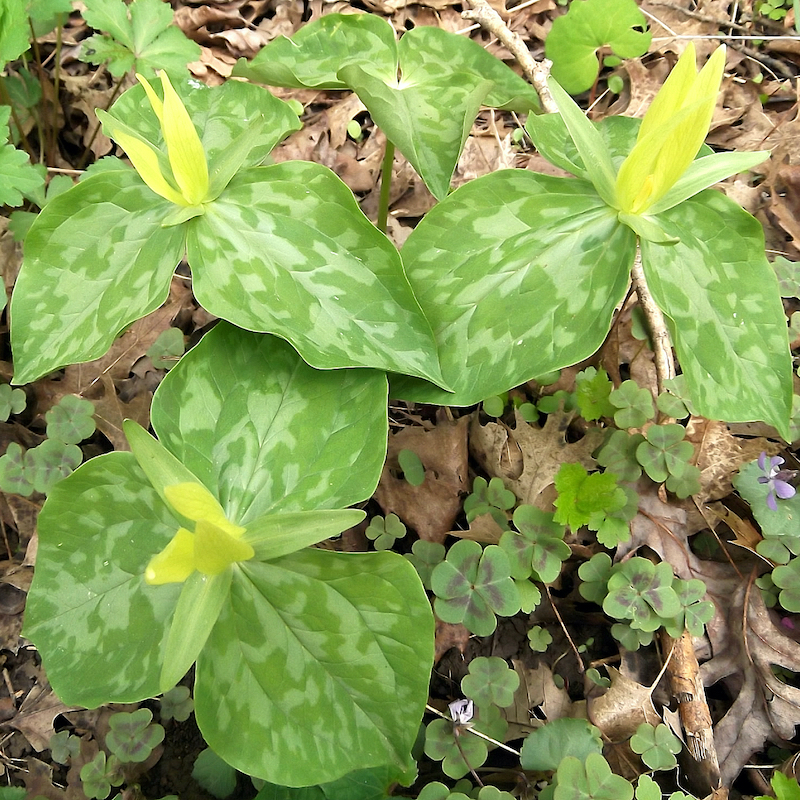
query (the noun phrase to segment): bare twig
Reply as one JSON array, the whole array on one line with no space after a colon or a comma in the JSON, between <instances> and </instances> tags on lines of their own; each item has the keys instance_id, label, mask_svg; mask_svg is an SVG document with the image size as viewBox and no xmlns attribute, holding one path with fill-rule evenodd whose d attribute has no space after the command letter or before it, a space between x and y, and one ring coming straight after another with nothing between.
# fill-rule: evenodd
<instances>
[{"instance_id":1,"label":"bare twig","mask_svg":"<svg viewBox=\"0 0 800 800\"><path fill-rule=\"evenodd\" d=\"M525 44L519 36L511 31L486 0L468 0L472 8L464 11L462 15L465 19L477 22L482 27L497 37L519 63L527 80L531 83L538 93L542 107L546 112L556 113L558 109L550 93L547 81L550 70L550 62L546 60L537 61L532 57Z\"/></svg>"},{"instance_id":2,"label":"bare twig","mask_svg":"<svg viewBox=\"0 0 800 800\"><path fill-rule=\"evenodd\" d=\"M675 369L670 338L663 315L652 297L644 275L641 259L641 251L637 246L637 252L631 272L632 283L649 328L652 339L656 372L658 394L664 390L664 381L675 376Z\"/></svg>"}]
</instances>

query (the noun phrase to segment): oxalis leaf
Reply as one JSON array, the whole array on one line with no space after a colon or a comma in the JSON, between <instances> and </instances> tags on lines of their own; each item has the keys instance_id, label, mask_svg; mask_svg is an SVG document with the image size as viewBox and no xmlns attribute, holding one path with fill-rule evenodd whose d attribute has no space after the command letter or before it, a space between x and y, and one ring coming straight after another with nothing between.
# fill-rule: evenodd
<instances>
[{"instance_id":1,"label":"oxalis leaf","mask_svg":"<svg viewBox=\"0 0 800 800\"><path fill-rule=\"evenodd\" d=\"M759 222L723 194L708 190L655 217L665 231L681 240L672 246L642 241L642 262L648 284L667 321L695 412L709 418L734 422L762 420L773 425L788 440L792 392L791 360L786 335L786 321L775 274L765 258L763 232Z\"/></svg>"},{"instance_id":2,"label":"oxalis leaf","mask_svg":"<svg viewBox=\"0 0 800 800\"><path fill-rule=\"evenodd\" d=\"M307 785L333 780L353 769L390 763L405 771L412 765L409 754L424 707L433 651L433 621L426 595L412 565L393 553L353 555L306 549L261 562L257 558L229 566L230 589L220 604L214 597L215 625L196 634L208 637L197 657L195 697L197 719L208 743L233 766L281 785ZM385 454L385 439L374 432L386 427L386 380L379 372L313 371L282 341L220 324L166 376L153 401L153 420L164 447L210 489L230 520L270 537L259 521L274 510L282 521L296 519L304 508L331 509L372 495ZM134 702L158 693L168 632L176 613L191 627L194 607L178 600L188 584L146 585L145 566L171 540L182 520L164 502L132 454L117 452L90 461L54 489L40 516L38 568L29 597L25 632L40 651L55 691L68 702L92 707L105 702ZM242 729L256 733L242 744Z\"/></svg>"}]
</instances>

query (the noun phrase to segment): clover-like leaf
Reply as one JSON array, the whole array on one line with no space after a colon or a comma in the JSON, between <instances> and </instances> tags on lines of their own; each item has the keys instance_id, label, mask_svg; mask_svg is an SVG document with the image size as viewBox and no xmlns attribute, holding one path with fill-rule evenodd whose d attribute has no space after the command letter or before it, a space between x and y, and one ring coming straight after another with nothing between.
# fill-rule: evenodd
<instances>
[{"instance_id":1,"label":"clover-like leaf","mask_svg":"<svg viewBox=\"0 0 800 800\"><path fill-rule=\"evenodd\" d=\"M373 517L365 531L366 536L374 541L375 550L388 550L392 548L397 539L403 538L407 532L406 528L397 515L392 513L388 515L384 518L380 516Z\"/></svg>"},{"instance_id":2,"label":"clover-like leaf","mask_svg":"<svg viewBox=\"0 0 800 800\"><path fill-rule=\"evenodd\" d=\"M557 773L557 784L554 795L554 800L632 800L634 790L630 782L620 776L613 774L607 761L598 752L589 752L585 759L581 760L571 755L567 756L559 763Z\"/></svg>"},{"instance_id":3,"label":"clover-like leaf","mask_svg":"<svg viewBox=\"0 0 800 800\"><path fill-rule=\"evenodd\" d=\"M10 442L5 452L0 458L0 490L12 494L18 494L25 497L30 496L34 490L33 484L26 474L25 465L25 452L18 442Z\"/></svg>"},{"instance_id":4,"label":"clover-like leaf","mask_svg":"<svg viewBox=\"0 0 800 800\"><path fill-rule=\"evenodd\" d=\"M665 425L654 425L648 428L644 434L646 441L641 442L636 448L636 458L652 480L658 483L665 482L670 475L680 478L685 472L689 461L694 456L694 447L684 439L686 429L676 423Z\"/></svg>"},{"instance_id":5,"label":"clover-like leaf","mask_svg":"<svg viewBox=\"0 0 800 800\"><path fill-rule=\"evenodd\" d=\"M582 582L579 587L579 591L582 597L601 606L608 592L608 581L614 571L610 556L606 553L596 553L591 559L580 566L578 572Z\"/></svg>"},{"instance_id":6,"label":"clover-like leaf","mask_svg":"<svg viewBox=\"0 0 800 800\"><path fill-rule=\"evenodd\" d=\"M555 504L557 510L554 515L554 521L567 525L574 531L586 524L595 521L599 522L598 516L602 517L624 508L627 503L627 497L624 491L618 486L616 476L612 473L588 473L581 464L567 462L562 465L555 477L555 484L558 494Z\"/></svg>"},{"instance_id":7,"label":"clover-like leaf","mask_svg":"<svg viewBox=\"0 0 800 800\"><path fill-rule=\"evenodd\" d=\"M654 631L647 630L647 631L632 627L630 623L614 623L611 628L611 632L615 639L627 650L634 652L639 649L639 647L648 645L654 640Z\"/></svg>"},{"instance_id":8,"label":"clover-like leaf","mask_svg":"<svg viewBox=\"0 0 800 800\"><path fill-rule=\"evenodd\" d=\"M191 774L193 779L204 789L216 798L222 800L232 794L236 787L237 779L237 774L235 769L222 759L210 748L206 748L197 755Z\"/></svg>"},{"instance_id":9,"label":"clover-like leaf","mask_svg":"<svg viewBox=\"0 0 800 800\"><path fill-rule=\"evenodd\" d=\"M679 598L672 585L674 577L670 565L663 562L656 565L647 559L636 556L618 565L618 569L608 579L608 593L603 603L603 610L611 616L621 620L629 619L647 631L654 616L661 619L666 619L676 616L682 608Z\"/></svg>"},{"instance_id":10,"label":"clover-like leaf","mask_svg":"<svg viewBox=\"0 0 800 800\"><path fill-rule=\"evenodd\" d=\"M11 414L17 414L24 410L26 405L27 400L24 390L20 388L13 388L8 384L0 384L0 419L5 422Z\"/></svg>"},{"instance_id":11,"label":"clover-like leaf","mask_svg":"<svg viewBox=\"0 0 800 800\"><path fill-rule=\"evenodd\" d=\"M66 444L54 439L47 439L38 446L27 451L24 457L24 471L26 480L30 481L35 491L45 494L50 492L57 482L71 474L80 464L83 458L80 448L73 444Z\"/></svg>"},{"instance_id":12,"label":"clover-like leaf","mask_svg":"<svg viewBox=\"0 0 800 800\"><path fill-rule=\"evenodd\" d=\"M596 454L597 462L609 471L617 475L620 480L634 482L641 476L642 469L636 458L636 449L645 438L639 433L631 434L627 431L610 429L604 444Z\"/></svg>"},{"instance_id":13,"label":"clover-like leaf","mask_svg":"<svg viewBox=\"0 0 800 800\"><path fill-rule=\"evenodd\" d=\"M527 636L531 650L535 652L539 652L544 653L552 642L553 638L551 634L547 629L540 626L534 626L528 631Z\"/></svg>"},{"instance_id":14,"label":"clover-like leaf","mask_svg":"<svg viewBox=\"0 0 800 800\"><path fill-rule=\"evenodd\" d=\"M460 540L450 548L446 560L434 568L431 577L431 586L435 596L435 613L445 622L462 623L472 632L481 636L489 635L495 630L497 622L496 615L511 616L520 610L519 592L510 574L511 568L506 554L499 546L491 545L484 549L476 542L469 540Z\"/></svg>"},{"instance_id":15,"label":"clover-like leaf","mask_svg":"<svg viewBox=\"0 0 800 800\"><path fill-rule=\"evenodd\" d=\"M787 611L794 613L800 612L800 559L794 557L787 564L775 567L772 573L773 584L781 590L778 599L782 607Z\"/></svg>"},{"instance_id":16,"label":"clover-like leaf","mask_svg":"<svg viewBox=\"0 0 800 800\"><path fill-rule=\"evenodd\" d=\"M488 745L483 739L465 732L457 724L445 719L436 719L426 726L424 752L432 759L442 761L442 771L451 778L459 778L468 773L470 768L480 767L486 760L488 756ZM459 737L457 745L455 736Z\"/></svg>"},{"instance_id":17,"label":"clover-like leaf","mask_svg":"<svg viewBox=\"0 0 800 800\"><path fill-rule=\"evenodd\" d=\"M469 674L464 677L461 682L461 688L463 693L480 707L484 707L493 704L502 707L508 707L513 703L514 695L520 682L518 673L509 667L503 659L495 657L478 657L471 661L469 667Z\"/></svg>"},{"instance_id":18,"label":"clover-like leaf","mask_svg":"<svg viewBox=\"0 0 800 800\"><path fill-rule=\"evenodd\" d=\"M123 763L131 762L140 763L147 760L155 747L163 741L165 734L165 730L160 724L152 722L152 712L146 708L140 708L133 712L117 712L109 718L110 729L106 737L106 742L110 750Z\"/></svg>"},{"instance_id":19,"label":"clover-like leaf","mask_svg":"<svg viewBox=\"0 0 800 800\"><path fill-rule=\"evenodd\" d=\"M178 685L163 694L160 700L160 717L164 722L173 719L179 722L185 721L189 717L193 710L194 704L188 687L183 685Z\"/></svg>"},{"instance_id":20,"label":"clover-like leaf","mask_svg":"<svg viewBox=\"0 0 800 800\"><path fill-rule=\"evenodd\" d=\"M90 401L75 395L65 395L46 413L45 417L47 424L47 437L67 444L76 444L88 438L94 433L96 426L93 416L95 410L94 404Z\"/></svg>"},{"instance_id":21,"label":"clover-like leaf","mask_svg":"<svg viewBox=\"0 0 800 800\"><path fill-rule=\"evenodd\" d=\"M643 761L652 770L665 770L673 768L677 763L676 754L680 752L682 746L681 742L665 724L651 725L643 722L637 729L630 741L630 746L632 750L641 756Z\"/></svg>"},{"instance_id":22,"label":"clover-like leaf","mask_svg":"<svg viewBox=\"0 0 800 800\"><path fill-rule=\"evenodd\" d=\"M547 57L553 61L552 73L556 80L571 94L578 94L590 88L597 78L599 67L597 52L601 47L609 45L614 53L621 58L635 58L647 52L652 34L646 30L646 19L633 0L577 0L571 4L567 15L556 18L544 44Z\"/></svg>"},{"instance_id":23,"label":"clover-like leaf","mask_svg":"<svg viewBox=\"0 0 800 800\"><path fill-rule=\"evenodd\" d=\"M49 742L49 746L52 758L55 762L63 765L67 765L72 757L77 756L80 751L80 737L74 735L65 729L51 735Z\"/></svg>"},{"instance_id":24,"label":"clover-like leaf","mask_svg":"<svg viewBox=\"0 0 800 800\"><path fill-rule=\"evenodd\" d=\"M713 602L703 599L706 593L706 587L703 581L699 579L693 579L686 581L677 578L673 579L673 587L683 607L681 612L674 618L663 625L669 635L678 638L686 628L692 636L702 636L706 625L713 617L715 610Z\"/></svg>"},{"instance_id":25,"label":"clover-like leaf","mask_svg":"<svg viewBox=\"0 0 800 800\"><path fill-rule=\"evenodd\" d=\"M511 574L516 579L524 579L534 575L534 579L547 583L553 582L559 575L562 562L568 558L571 552L569 547L563 540L565 532L564 526L554 522L552 513L542 511L530 505L521 505L514 511L513 522L518 531L507 531L502 535L499 544L508 556L511 566Z\"/></svg>"},{"instance_id":26,"label":"clover-like leaf","mask_svg":"<svg viewBox=\"0 0 800 800\"><path fill-rule=\"evenodd\" d=\"M626 380L618 388L613 390L609 396L609 403L618 410L614 413L615 424L620 428L637 428L642 426L654 416L655 410L651 393L645 388L640 388L636 382L631 380Z\"/></svg>"},{"instance_id":27,"label":"clover-like leaf","mask_svg":"<svg viewBox=\"0 0 800 800\"><path fill-rule=\"evenodd\" d=\"M93 759L82 766L80 773L82 788L85 795L96 800L105 800L110 793L112 786L120 786L123 782L123 777L119 769L119 761L113 754L106 759L106 753L102 750L97 753Z\"/></svg>"},{"instance_id":28,"label":"clover-like leaf","mask_svg":"<svg viewBox=\"0 0 800 800\"><path fill-rule=\"evenodd\" d=\"M412 552L405 556L412 564L415 568L425 588L431 590L431 575L435 567L445 559L446 550L443 544L419 539L412 546Z\"/></svg>"},{"instance_id":29,"label":"clover-like leaf","mask_svg":"<svg viewBox=\"0 0 800 800\"><path fill-rule=\"evenodd\" d=\"M506 488L501 478L495 476L488 482L478 475L473 482L473 491L464 501L464 511L469 522L473 521L476 517L489 513L501 528L507 530L509 526L505 512L515 506L516 500L515 494Z\"/></svg>"}]
</instances>

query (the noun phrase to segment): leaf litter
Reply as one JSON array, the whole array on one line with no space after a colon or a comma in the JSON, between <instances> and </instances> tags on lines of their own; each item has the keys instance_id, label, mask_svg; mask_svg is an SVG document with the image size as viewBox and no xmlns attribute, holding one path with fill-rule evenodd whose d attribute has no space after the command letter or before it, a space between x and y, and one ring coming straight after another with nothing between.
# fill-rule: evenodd
<instances>
[{"instance_id":1,"label":"leaf litter","mask_svg":"<svg viewBox=\"0 0 800 800\"><path fill-rule=\"evenodd\" d=\"M702 682L712 695L713 736L723 787L764 790L764 777L741 781L744 769L754 758L766 768L770 743L797 752L795 730L800 721L800 644L793 620L768 609L753 581L765 563L752 552L761 537L732 491L731 478L742 464L781 449L762 429L691 418L686 437L695 445L702 489L697 497L676 502L642 483L630 541L619 546L616 559L652 551L682 579L703 578L715 611L704 638L693 642ZM553 615L545 602L528 619L503 621L494 636L476 640L462 625L436 624L436 672L448 678L433 682L441 702L459 697L458 679L474 656L499 654L511 661L521 680L508 716L508 742L542 723L568 716L588 716L613 743L632 734L638 721L671 720L666 682L653 685L669 652L662 644L661 658L628 652L620 660L610 636L586 648L579 671L566 636L584 642L587 618L575 587L577 564L594 551L575 536L569 542L573 555L553 588ZM459 512L475 476L500 477L521 502L551 509L554 475L569 460L592 468L599 433L583 431L573 415L562 411L530 424L517 411L511 419L489 421L479 409L451 414L412 406L390 436L387 464L370 509L398 515L418 538L442 543L450 533L489 542L498 533L487 519L468 525ZM17 781L17 765L26 764L23 779L31 796L76 797L79 768L95 755L107 729L107 713L74 712L58 702L19 634L23 609L18 597L28 587L35 550L34 521L43 497L3 496L0 511L4 559L0 565L0 656L7 694L0 697L0 770ZM772 149L773 157L755 170L760 187L722 184L728 195L748 197L747 206L765 226L769 246L791 261L800 259L800 137L800 108L790 75L796 74L800 48L795 39L765 41L757 51L738 44L708 142L723 149ZM66 394L79 393L95 402L99 433L83 446L87 456L125 447L121 419L134 418L146 427L150 397L163 371L145 365L146 352L161 332L175 325L193 342L208 321L183 281L176 279L166 305L131 327L101 360L68 368L29 387L33 407L14 425L4 424L4 438L31 446L42 439L44 413ZM275 161L300 158L317 161L333 169L357 195L366 214L375 216L383 139L354 95L342 92L276 90L276 95L303 103L305 126L275 149ZM224 3L175 3L175 21L201 51L190 72L211 86L225 82L237 58L250 57L278 35L292 36L309 18L350 9L350 3L237 1ZM717 45L711 38L731 23L729 2L712 0L700 4L647 0L641 4L654 37L648 53L613 69L627 81L621 95L605 92L594 98L593 119L616 113L641 117L683 48L685 37L696 37L701 58ZM89 70L68 53L91 32L76 15L65 30L67 48L62 79L64 139L90 147L95 159L113 152L113 142L92 130L93 109L109 102L112 82L102 68ZM540 160L526 144L513 144L514 118L486 111L479 115L456 170L455 184L506 167L538 169ZM453 32L468 28L453 0L364 0L363 8L387 17L398 33L419 25L436 25ZM600 361L618 385L625 375L650 388L654 383L651 353L632 335L629 311L625 310L600 353ZM419 178L399 156L394 165L389 233L399 245L434 201ZM554 0L536 0L509 11L501 1L492 3L538 58L559 6ZM81 737L80 757L68 772L56 762L43 761L52 732L66 726ZM402 480L396 454L405 447L417 453L425 469L425 481L417 488ZM6 287L10 290L21 256L3 224L0 241ZM544 656L530 653L523 630L534 624L545 625L556 639ZM583 680L583 662L606 667L612 686L603 691ZM705 530L721 542L714 559L696 555L692 538ZM482 29L469 33L490 52L512 64L509 54ZM181 798L206 797L200 788L183 783ZM361 139L354 139L347 128L353 119L363 127ZM69 170L79 166L59 155L54 166ZM635 777L628 754L614 761ZM566 389L574 371L565 370ZM522 387L534 396L540 387Z\"/></svg>"}]
</instances>

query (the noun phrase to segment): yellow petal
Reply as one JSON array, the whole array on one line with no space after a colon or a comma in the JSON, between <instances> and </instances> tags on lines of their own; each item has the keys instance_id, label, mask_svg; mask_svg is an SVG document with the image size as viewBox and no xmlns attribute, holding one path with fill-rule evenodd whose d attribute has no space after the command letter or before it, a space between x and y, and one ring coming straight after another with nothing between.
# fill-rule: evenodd
<instances>
[{"instance_id":1,"label":"yellow petal","mask_svg":"<svg viewBox=\"0 0 800 800\"><path fill-rule=\"evenodd\" d=\"M254 550L251 545L232 536L220 527L203 519L197 523L195 535L195 560L196 568L201 572L208 575L216 575L223 572L231 563L248 560L254 556Z\"/></svg>"},{"instance_id":2,"label":"yellow petal","mask_svg":"<svg viewBox=\"0 0 800 800\"><path fill-rule=\"evenodd\" d=\"M207 162L201 141L185 107L169 81L166 74L163 70L160 75L164 94L162 122L162 129L174 178L189 205L198 205L206 199L209 187Z\"/></svg>"},{"instance_id":3,"label":"yellow petal","mask_svg":"<svg viewBox=\"0 0 800 800\"><path fill-rule=\"evenodd\" d=\"M179 513L188 519L195 521L206 520L218 526L235 538L240 538L246 529L236 525L228 520L220 504L207 488L197 482L186 482L165 487L164 494L169 504Z\"/></svg>"},{"instance_id":4,"label":"yellow petal","mask_svg":"<svg viewBox=\"0 0 800 800\"><path fill-rule=\"evenodd\" d=\"M161 99L157 95L147 80L140 74L136 73L136 77L142 85L147 95L151 105L161 125L163 126L163 104Z\"/></svg>"},{"instance_id":5,"label":"yellow petal","mask_svg":"<svg viewBox=\"0 0 800 800\"><path fill-rule=\"evenodd\" d=\"M150 560L145 571L145 582L152 585L185 581L195 569L195 535L184 528L180 528L167 546Z\"/></svg>"}]
</instances>

